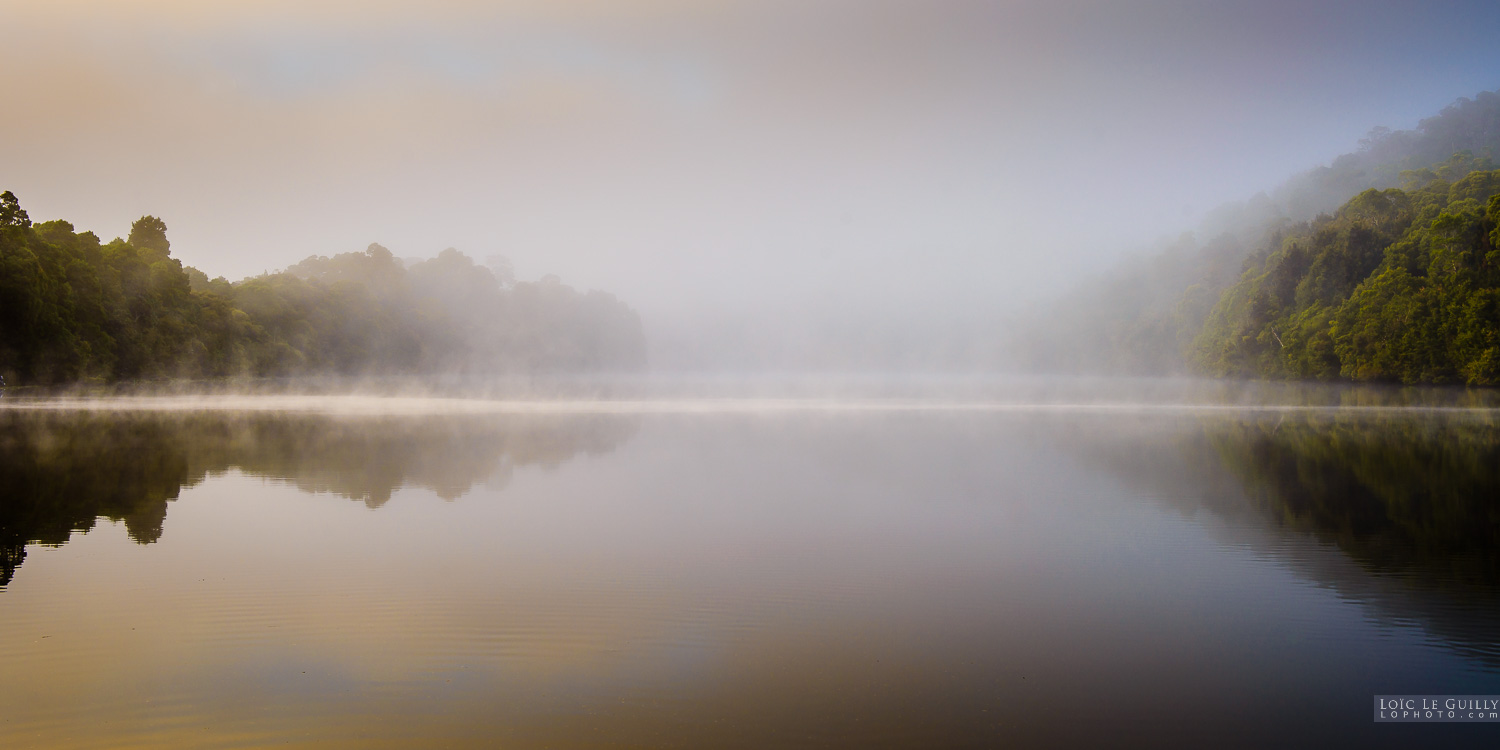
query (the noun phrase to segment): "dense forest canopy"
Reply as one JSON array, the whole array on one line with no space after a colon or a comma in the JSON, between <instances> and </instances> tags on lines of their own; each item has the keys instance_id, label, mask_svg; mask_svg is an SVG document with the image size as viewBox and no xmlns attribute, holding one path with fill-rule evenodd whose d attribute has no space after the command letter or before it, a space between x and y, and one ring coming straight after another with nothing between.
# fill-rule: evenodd
<instances>
[{"instance_id":1,"label":"dense forest canopy","mask_svg":"<svg viewBox=\"0 0 1500 750\"><path fill-rule=\"evenodd\" d=\"M261 377L314 374L515 373L635 370L644 366L645 342L638 315L608 293L579 293L550 275L537 282L515 282L502 263L500 275L453 249L409 266L376 243L363 252L309 258L283 271L234 282L214 278L171 257L165 222L149 215L135 222L127 238L104 243L92 232L79 232L67 221L32 222L11 192L0 195L0 373L12 384L167 378Z\"/></svg>"},{"instance_id":2,"label":"dense forest canopy","mask_svg":"<svg viewBox=\"0 0 1500 750\"><path fill-rule=\"evenodd\" d=\"M1485 308L1496 284L1492 259L1494 214L1487 200L1500 190L1488 176L1500 151L1500 92L1486 92L1461 100L1407 132L1376 127L1354 151L1245 202L1217 208L1200 228L1094 278L1038 316L1012 325L1011 348L1026 367L1050 371L1341 379L1435 383L1495 384L1500 373L1484 359L1497 339L1497 319ZM1431 269L1434 249L1447 266Z\"/></svg>"},{"instance_id":3,"label":"dense forest canopy","mask_svg":"<svg viewBox=\"0 0 1500 750\"><path fill-rule=\"evenodd\" d=\"M1366 190L1333 213L1289 228L1278 245L1267 246L1247 260L1245 275L1222 295L1190 349L1193 364L1208 374L1226 376L1398 381L1404 383L1500 384L1500 204L1500 174L1487 159L1476 159L1465 151L1437 169L1405 172L1409 189Z\"/></svg>"}]
</instances>

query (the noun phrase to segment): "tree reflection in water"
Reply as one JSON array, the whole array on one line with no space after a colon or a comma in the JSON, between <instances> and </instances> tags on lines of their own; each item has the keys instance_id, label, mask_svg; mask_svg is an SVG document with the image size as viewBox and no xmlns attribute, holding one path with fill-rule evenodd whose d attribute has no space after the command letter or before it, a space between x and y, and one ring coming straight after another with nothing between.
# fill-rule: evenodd
<instances>
[{"instance_id":1,"label":"tree reflection in water","mask_svg":"<svg viewBox=\"0 0 1500 750\"><path fill-rule=\"evenodd\" d=\"M1222 464L1245 485L1246 496L1281 527L1307 531L1332 544L1374 572L1416 577L1438 586L1478 587L1491 592L1500 584L1500 428L1487 416L1442 416L1376 417L1369 416L1217 423L1208 427L1209 440Z\"/></svg>"},{"instance_id":2,"label":"tree reflection in water","mask_svg":"<svg viewBox=\"0 0 1500 750\"><path fill-rule=\"evenodd\" d=\"M1500 665L1500 423L1489 410L1314 412L1116 421L1108 431L1075 423L1063 433L1068 446L1188 516L1213 519L1228 542L1247 547L1314 582L1337 590L1342 597L1366 603L1375 617L1395 623L1417 622L1453 649L1492 665Z\"/></svg>"},{"instance_id":3,"label":"tree reflection in water","mask_svg":"<svg viewBox=\"0 0 1500 750\"><path fill-rule=\"evenodd\" d=\"M124 524L131 539L146 545L160 538L169 503L182 489L229 470L291 482L307 491L334 493L379 508L401 487L423 487L449 501L461 497L477 484L503 484L518 465L557 465L577 455L605 453L629 439L635 429L634 419L608 416L561 417L555 416L330 417L306 414L193 412L56 412L0 411L0 587L8 583L24 560L27 544L62 545L75 532L88 532L100 517Z\"/></svg>"}]
</instances>

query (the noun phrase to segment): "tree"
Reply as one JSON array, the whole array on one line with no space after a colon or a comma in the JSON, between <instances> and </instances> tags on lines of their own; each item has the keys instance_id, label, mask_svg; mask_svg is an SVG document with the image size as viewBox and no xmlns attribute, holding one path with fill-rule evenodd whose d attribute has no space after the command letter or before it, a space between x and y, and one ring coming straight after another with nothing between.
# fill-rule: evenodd
<instances>
[{"instance_id":1,"label":"tree","mask_svg":"<svg viewBox=\"0 0 1500 750\"><path fill-rule=\"evenodd\" d=\"M17 197L10 191L0 192L0 227L19 227L26 228L32 226L28 215L19 205Z\"/></svg>"},{"instance_id":2,"label":"tree","mask_svg":"<svg viewBox=\"0 0 1500 750\"><path fill-rule=\"evenodd\" d=\"M166 235L167 227L164 221L156 217L148 215L142 217L133 223L128 239L129 244L140 249L154 250L164 254L168 254L170 245Z\"/></svg>"}]
</instances>

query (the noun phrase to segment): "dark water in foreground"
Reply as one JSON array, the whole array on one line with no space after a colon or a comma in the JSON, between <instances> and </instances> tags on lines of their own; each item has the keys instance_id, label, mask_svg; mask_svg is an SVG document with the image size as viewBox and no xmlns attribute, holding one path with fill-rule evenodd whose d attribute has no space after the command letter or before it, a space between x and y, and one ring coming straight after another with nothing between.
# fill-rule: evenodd
<instances>
[{"instance_id":1,"label":"dark water in foreground","mask_svg":"<svg viewBox=\"0 0 1500 750\"><path fill-rule=\"evenodd\" d=\"M1500 694L1500 415L1489 411L1000 411L700 412L389 414L0 411L0 747L140 746L815 747L1099 746L1410 747L1500 743L1500 725L1374 725L1373 694Z\"/></svg>"}]
</instances>

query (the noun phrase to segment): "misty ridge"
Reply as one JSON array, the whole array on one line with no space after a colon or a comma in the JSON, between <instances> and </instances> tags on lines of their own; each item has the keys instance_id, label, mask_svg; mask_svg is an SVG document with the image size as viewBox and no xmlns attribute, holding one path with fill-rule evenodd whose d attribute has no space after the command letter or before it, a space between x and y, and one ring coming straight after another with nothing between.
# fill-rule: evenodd
<instances>
[{"instance_id":1,"label":"misty ridge","mask_svg":"<svg viewBox=\"0 0 1500 750\"><path fill-rule=\"evenodd\" d=\"M14 193L0 195L0 373L10 385L110 382L171 378L256 378L323 375L350 376L440 374L481 377L508 374L630 372L645 365L645 340L638 314L610 294L599 291L579 292L551 275L534 282L516 281L506 258L494 256L481 265L451 247L431 259L403 261L377 243L360 252L310 257L284 270L234 282L213 277L172 257L165 221L149 215L135 221L127 238L105 242L61 219L33 224Z\"/></svg>"},{"instance_id":2,"label":"misty ridge","mask_svg":"<svg viewBox=\"0 0 1500 750\"><path fill-rule=\"evenodd\" d=\"M1460 100L1406 132L1377 127L1351 152L1243 202L1218 207L1199 227L1086 280L1055 303L1009 320L1002 350L1016 369L1057 373L1106 373L1142 376L1195 375L1223 377L1485 385L1500 384L1500 254L1499 172L1493 159L1500 150L1500 92L1485 92Z\"/></svg>"}]
</instances>

